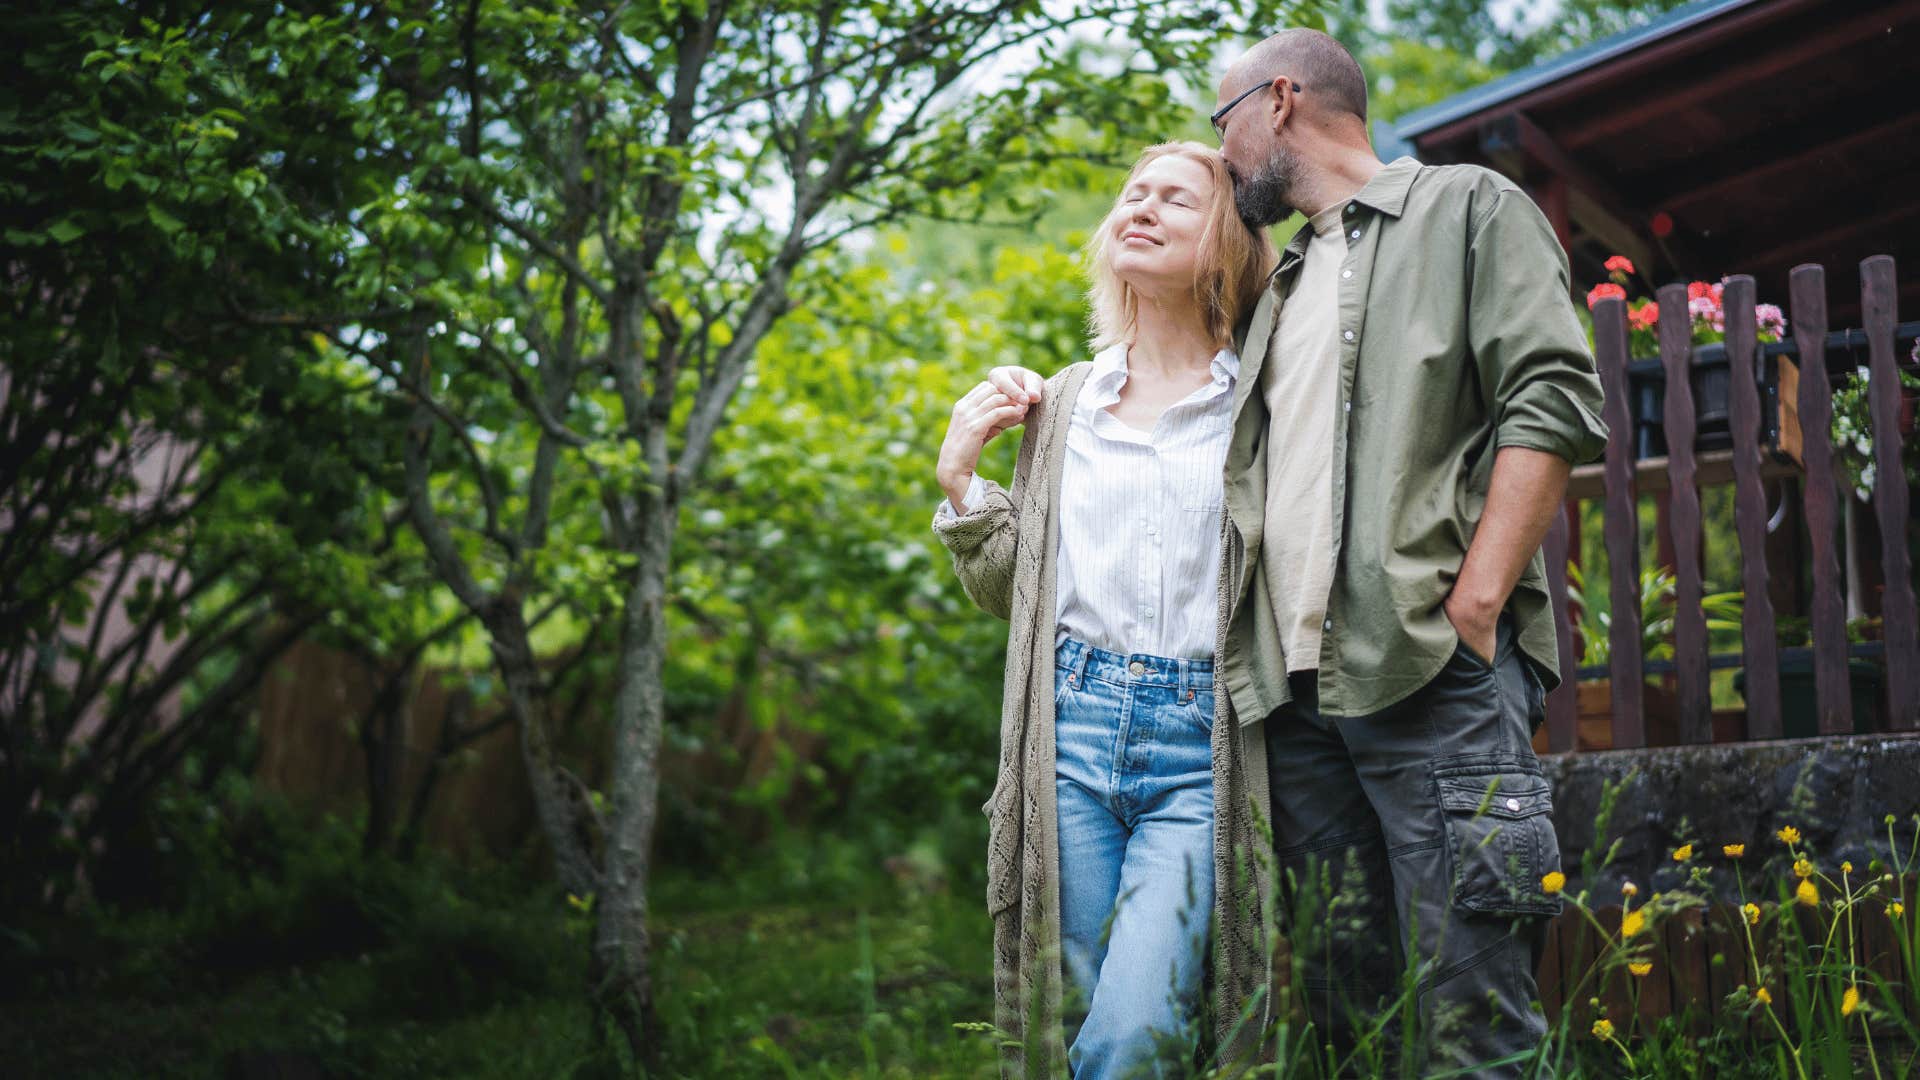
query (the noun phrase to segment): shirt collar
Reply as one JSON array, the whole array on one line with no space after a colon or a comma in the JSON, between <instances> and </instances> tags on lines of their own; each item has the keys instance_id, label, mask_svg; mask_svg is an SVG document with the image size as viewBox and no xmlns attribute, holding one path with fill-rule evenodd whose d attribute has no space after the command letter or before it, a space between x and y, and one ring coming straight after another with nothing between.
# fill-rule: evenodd
<instances>
[{"instance_id":1,"label":"shirt collar","mask_svg":"<svg viewBox=\"0 0 1920 1080\"><path fill-rule=\"evenodd\" d=\"M1395 218L1402 215L1411 185L1422 167L1419 161L1409 156L1402 156L1389 163L1376 173L1350 201L1365 205Z\"/></svg>"},{"instance_id":2,"label":"shirt collar","mask_svg":"<svg viewBox=\"0 0 1920 1080\"><path fill-rule=\"evenodd\" d=\"M1403 214L1410 186L1422 167L1418 159L1403 155L1382 168L1356 193L1346 201L1352 204L1359 204L1396 218ZM1269 280L1275 282L1302 259L1314 235L1310 220L1301 226L1283 250Z\"/></svg>"},{"instance_id":3,"label":"shirt collar","mask_svg":"<svg viewBox=\"0 0 1920 1080\"><path fill-rule=\"evenodd\" d=\"M1080 398L1094 409L1104 409L1119 401L1121 390L1128 376L1128 346L1123 342L1106 347L1096 354ZM1231 347L1219 349L1209 363L1215 387L1227 385L1239 375L1240 361L1236 352Z\"/></svg>"}]
</instances>

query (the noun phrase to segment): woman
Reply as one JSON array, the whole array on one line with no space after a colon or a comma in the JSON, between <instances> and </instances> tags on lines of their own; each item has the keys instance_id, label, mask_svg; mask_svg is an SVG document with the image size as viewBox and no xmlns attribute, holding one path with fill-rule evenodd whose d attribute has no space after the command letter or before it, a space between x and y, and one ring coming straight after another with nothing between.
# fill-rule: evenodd
<instances>
[{"instance_id":1,"label":"woman","mask_svg":"<svg viewBox=\"0 0 1920 1080\"><path fill-rule=\"evenodd\" d=\"M937 478L948 496L933 522L974 602L1011 622L998 775L993 799L988 892L996 939L996 1025L1015 1037L1002 1057L1007 1075L1057 1076L1062 966L1071 1000L1087 1012L1067 1056L1076 1078L1123 1076L1143 1070L1183 1076L1193 1052L1210 923L1219 909L1227 957L1215 955L1215 1029L1228 1042L1260 955L1247 903L1225 904L1231 853L1253 849L1246 836L1215 844L1215 794L1237 791L1232 723L1216 723L1213 666L1220 634L1223 469L1235 398L1234 327L1256 301L1274 257L1268 238L1239 221L1224 160L1211 148L1186 142L1156 145L1141 154L1115 205L1087 245L1096 358L1024 387L1000 370L957 403L940 455ZM1027 425L1011 494L973 472L985 442L1022 422Z\"/></svg>"}]
</instances>

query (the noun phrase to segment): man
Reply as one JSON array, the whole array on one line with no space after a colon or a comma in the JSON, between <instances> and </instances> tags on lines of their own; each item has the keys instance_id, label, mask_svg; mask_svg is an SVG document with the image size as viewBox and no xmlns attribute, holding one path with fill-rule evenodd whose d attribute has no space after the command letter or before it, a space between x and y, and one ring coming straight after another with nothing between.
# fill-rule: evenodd
<instances>
[{"instance_id":1,"label":"man","mask_svg":"<svg viewBox=\"0 0 1920 1080\"><path fill-rule=\"evenodd\" d=\"M1296 210L1310 219L1289 244L1246 334L1226 481L1227 512L1240 550L1221 672L1241 722L1263 719L1277 863L1297 908L1317 866L1363 908L1291 928L1307 978L1294 988L1322 1028L1343 1039L1395 995L1400 971L1416 966L1422 1054L1431 1066L1510 1074L1545 1035L1533 973L1540 933L1559 899L1541 894L1540 876L1559 867L1549 794L1529 737L1559 668L1539 545L1562 499L1570 468L1604 449L1600 384L1570 299L1566 259L1540 210L1505 177L1474 167L1379 161L1367 139L1365 78L1351 55L1328 35L1296 28L1259 42L1223 76L1213 121L1235 181L1238 210L1251 226L1272 225Z\"/></svg>"}]
</instances>

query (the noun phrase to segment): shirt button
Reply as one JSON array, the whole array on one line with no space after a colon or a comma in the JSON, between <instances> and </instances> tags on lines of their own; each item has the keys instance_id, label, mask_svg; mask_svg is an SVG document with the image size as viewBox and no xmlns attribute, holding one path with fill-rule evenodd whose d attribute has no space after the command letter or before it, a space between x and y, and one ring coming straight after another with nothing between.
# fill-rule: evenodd
<instances>
[{"instance_id":1,"label":"shirt button","mask_svg":"<svg viewBox=\"0 0 1920 1080\"><path fill-rule=\"evenodd\" d=\"M1506 801L1507 808L1511 811L1518 811L1521 807L1520 801L1515 798L1508 798Z\"/></svg>"},{"instance_id":2,"label":"shirt button","mask_svg":"<svg viewBox=\"0 0 1920 1080\"><path fill-rule=\"evenodd\" d=\"M1344 402L1344 411L1350 413L1351 411L1351 401Z\"/></svg>"},{"instance_id":3,"label":"shirt button","mask_svg":"<svg viewBox=\"0 0 1920 1080\"><path fill-rule=\"evenodd\" d=\"M1144 663L1136 660L1130 663L1128 669L1131 674L1137 677L1145 674L1147 669Z\"/></svg>"},{"instance_id":4,"label":"shirt button","mask_svg":"<svg viewBox=\"0 0 1920 1080\"><path fill-rule=\"evenodd\" d=\"M1361 230L1357 228L1351 231L1350 236L1353 239L1359 239L1361 236Z\"/></svg>"},{"instance_id":5,"label":"shirt button","mask_svg":"<svg viewBox=\"0 0 1920 1080\"><path fill-rule=\"evenodd\" d=\"M1151 609L1147 609L1144 614L1146 619L1150 620L1154 618L1154 611Z\"/></svg>"},{"instance_id":6,"label":"shirt button","mask_svg":"<svg viewBox=\"0 0 1920 1080\"><path fill-rule=\"evenodd\" d=\"M1353 276L1353 272L1350 268L1342 271L1342 279L1349 279Z\"/></svg>"},{"instance_id":7,"label":"shirt button","mask_svg":"<svg viewBox=\"0 0 1920 1080\"><path fill-rule=\"evenodd\" d=\"M1346 213L1351 214L1355 213L1357 210L1357 204L1351 202L1346 209Z\"/></svg>"},{"instance_id":8,"label":"shirt button","mask_svg":"<svg viewBox=\"0 0 1920 1080\"><path fill-rule=\"evenodd\" d=\"M1350 330L1343 331L1343 339L1348 342L1354 341L1355 337L1354 332Z\"/></svg>"},{"instance_id":9,"label":"shirt button","mask_svg":"<svg viewBox=\"0 0 1920 1080\"><path fill-rule=\"evenodd\" d=\"M1323 630L1331 630L1333 624L1331 618L1328 618L1323 621Z\"/></svg>"}]
</instances>

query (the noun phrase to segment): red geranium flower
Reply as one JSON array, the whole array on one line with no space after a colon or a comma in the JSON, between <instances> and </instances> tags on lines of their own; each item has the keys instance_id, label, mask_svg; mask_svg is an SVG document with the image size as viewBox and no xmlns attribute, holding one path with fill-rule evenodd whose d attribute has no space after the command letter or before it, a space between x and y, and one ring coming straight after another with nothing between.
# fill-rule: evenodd
<instances>
[{"instance_id":1,"label":"red geranium flower","mask_svg":"<svg viewBox=\"0 0 1920 1080\"><path fill-rule=\"evenodd\" d=\"M1622 273L1631 275L1636 272L1634 266L1628 258L1620 255L1614 255L1607 259L1603 267L1611 273Z\"/></svg>"},{"instance_id":2,"label":"red geranium flower","mask_svg":"<svg viewBox=\"0 0 1920 1080\"><path fill-rule=\"evenodd\" d=\"M1624 288L1617 284L1609 282L1604 282L1592 287L1586 299L1591 310L1600 300L1609 298L1626 300L1626 293Z\"/></svg>"}]
</instances>

